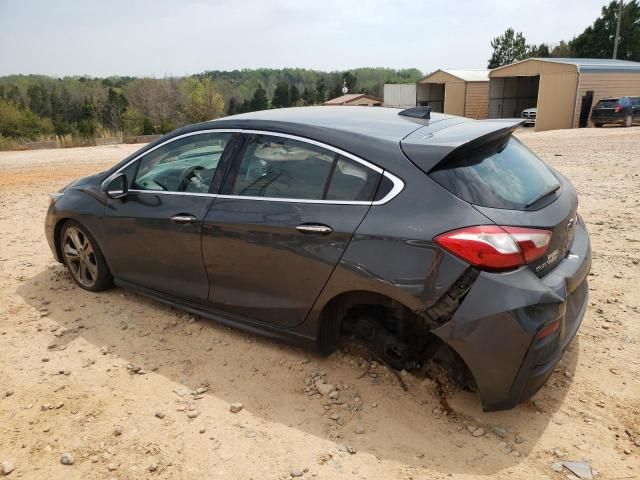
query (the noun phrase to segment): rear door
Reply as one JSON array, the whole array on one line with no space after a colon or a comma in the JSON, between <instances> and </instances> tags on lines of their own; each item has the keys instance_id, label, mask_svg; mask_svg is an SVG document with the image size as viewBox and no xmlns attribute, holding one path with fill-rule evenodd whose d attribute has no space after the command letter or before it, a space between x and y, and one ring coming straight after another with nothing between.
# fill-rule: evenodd
<instances>
[{"instance_id":1,"label":"rear door","mask_svg":"<svg viewBox=\"0 0 640 480\"><path fill-rule=\"evenodd\" d=\"M381 169L339 150L304 139L276 133L255 133L247 136L243 153L238 156L225 184L223 194L219 195L204 219L202 239L203 254L210 285L209 302L214 307L262 322L291 327L302 323L345 250L355 230L369 209L382 173Z\"/></svg>"}]
</instances>

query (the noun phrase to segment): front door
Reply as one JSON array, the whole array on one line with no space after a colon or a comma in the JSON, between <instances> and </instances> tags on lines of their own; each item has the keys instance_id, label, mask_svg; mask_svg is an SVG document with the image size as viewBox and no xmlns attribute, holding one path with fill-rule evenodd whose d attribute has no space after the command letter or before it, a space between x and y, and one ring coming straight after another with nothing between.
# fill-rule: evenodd
<instances>
[{"instance_id":1,"label":"front door","mask_svg":"<svg viewBox=\"0 0 640 480\"><path fill-rule=\"evenodd\" d=\"M124 169L129 186L129 194L122 199L109 200L104 219L107 254L113 275L117 279L188 300L205 302L208 294L208 281L202 258L201 239L202 222L215 197L209 193L212 180L225 158L224 154L232 133L197 133L179 137L150 151Z\"/></svg>"},{"instance_id":2,"label":"front door","mask_svg":"<svg viewBox=\"0 0 640 480\"><path fill-rule=\"evenodd\" d=\"M278 134L257 134L249 137L242 155L238 156L222 191L205 217L203 228L203 253L210 283L209 302L214 307L262 322L291 327L302 323L348 245L355 230L369 209L381 176L380 169L334 149Z\"/></svg>"}]
</instances>

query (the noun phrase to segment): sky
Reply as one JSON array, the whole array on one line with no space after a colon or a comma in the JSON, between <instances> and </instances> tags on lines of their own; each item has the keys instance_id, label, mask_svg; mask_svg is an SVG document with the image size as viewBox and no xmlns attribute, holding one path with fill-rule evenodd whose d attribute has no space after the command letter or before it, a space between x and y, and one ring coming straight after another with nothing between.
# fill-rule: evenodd
<instances>
[{"instance_id":1,"label":"sky","mask_svg":"<svg viewBox=\"0 0 640 480\"><path fill-rule=\"evenodd\" d=\"M357 0L100 0L0 0L0 74L90 75L95 76L126 75L159 77L184 75L210 70L297 67L329 71L363 67L417 68L426 73L439 68L485 68L491 53L490 40L509 27L522 32L529 43L554 43L572 38L593 22L607 0Z\"/></svg>"}]
</instances>

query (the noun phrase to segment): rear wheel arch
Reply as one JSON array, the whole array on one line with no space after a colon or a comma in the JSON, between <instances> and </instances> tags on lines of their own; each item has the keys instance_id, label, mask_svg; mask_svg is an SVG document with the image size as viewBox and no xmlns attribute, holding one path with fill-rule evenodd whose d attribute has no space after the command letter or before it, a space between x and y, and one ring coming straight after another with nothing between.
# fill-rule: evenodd
<instances>
[{"instance_id":1,"label":"rear wheel arch","mask_svg":"<svg viewBox=\"0 0 640 480\"><path fill-rule=\"evenodd\" d=\"M319 352L324 355L328 355L338 349L342 332L342 324L345 319L352 309L359 307L380 307L400 318L426 325L426 320L420 315L398 301L383 294L367 291L346 291L335 296L325 304L320 314L317 342ZM429 350L433 353L433 358L445 368L454 382L463 388L473 390L477 388L473 373L462 356L449 344L431 331L426 332L430 346Z\"/></svg>"},{"instance_id":2,"label":"rear wheel arch","mask_svg":"<svg viewBox=\"0 0 640 480\"><path fill-rule=\"evenodd\" d=\"M323 307L319 317L318 337L317 342L320 353L327 355L338 349L340 339L342 322L351 309L357 306L364 305L378 306L387 308L395 305L401 307L400 303L390 297L376 292L372 292L364 290L355 290L340 293L331 298Z\"/></svg>"}]
</instances>

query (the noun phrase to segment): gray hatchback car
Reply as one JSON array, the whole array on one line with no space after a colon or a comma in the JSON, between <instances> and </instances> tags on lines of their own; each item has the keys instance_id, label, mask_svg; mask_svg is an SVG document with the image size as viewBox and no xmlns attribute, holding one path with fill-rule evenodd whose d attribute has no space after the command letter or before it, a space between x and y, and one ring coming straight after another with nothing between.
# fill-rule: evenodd
<instances>
[{"instance_id":1,"label":"gray hatchback car","mask_svg":"<svg viewBox=\"0 0 640 480\"><path fill-rule=\"evenodd\" d=\"M429 359L441 363L461 385L477 390L485 410L507 409L530 397L544 384L580 325L587 304L590 245L585 225L577 213L577 194L567 178L549 167L512 135L521 120L475 120L430 113L429 106L405 110L357 107L307 107L249 113L184 127L146 146L107 171L75 181L52 196L46 222L46 235L55 257L66 265L78 286L95 292L115 284L220 322L329 353L335 350L343 333L365 341L376 354L394 368L415 368Z\"/></svg>"}]
</instances>

